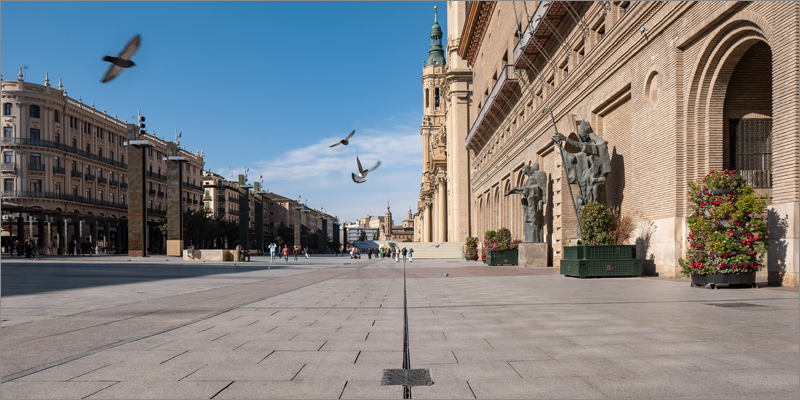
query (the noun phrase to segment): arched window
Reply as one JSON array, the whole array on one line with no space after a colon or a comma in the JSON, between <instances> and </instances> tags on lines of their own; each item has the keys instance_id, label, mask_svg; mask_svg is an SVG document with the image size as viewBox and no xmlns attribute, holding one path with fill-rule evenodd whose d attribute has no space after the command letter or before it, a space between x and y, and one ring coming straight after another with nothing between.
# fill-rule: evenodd
<instances>
[{"instance_id":1,"label":"arched window","mask_svg":"<svg viewBox=\"0 0 800 400\"><path fill-rule=\"evenodd\" d=\"M429 89L426 88L425 91L425 108L427 109L429 106Z\"/></svg>"},{"instance_id":2,"label":"arched window","mask_svg":"<svg viewBox=\"0 0 800 400\"><path fill-rule=\"evenodd\" d=\"M435 89L434 100L434 106L437 110L439 108L440 100L440 92L439 88L437 88Z\"/></svg>"},{"instance_id":3,"label":"arched window","mask_svg":"<svg viewBox=\"0 0 800 400\"><path fill-rule=\"evenodd\" d=\"M29 115L32 118L40 118L40 107L37 105L31 105L29 109L30 110Z\"/></svg>"},{"instance_id":4,"label":"arched window","mask_svg":"<svg viewBox=\"0 0 800 400\"><path fill-rule=\"evenodd\" d=\"M12 115L13 108L13 104L11 103L4 103L3 106L3 110L4 110L3 114L6 115Z\"/></svg>"}]
</instances>

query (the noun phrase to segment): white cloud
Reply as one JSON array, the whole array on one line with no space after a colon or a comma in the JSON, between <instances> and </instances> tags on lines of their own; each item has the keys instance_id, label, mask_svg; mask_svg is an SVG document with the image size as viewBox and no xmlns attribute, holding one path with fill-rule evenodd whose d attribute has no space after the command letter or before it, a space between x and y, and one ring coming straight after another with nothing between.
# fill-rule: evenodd
<instances>
[{"instance_id":1,"label":"white cloud","mask_svg":"<svg viewBox=\"0 0 800 400\"><path fill-rule=\"evenodd\" d=\"M351 221L369 215L384 215L387 200L391 202L393 217L398 225L406 216L410 206L415 212L419 193L420 174L422 170L421 139L415 128L397 125L393 130L365 129L357 130L348 146L328 147L343 137L329 137L306 147L291 149L279 154L266 154L264 159L249 165L248 177L251 182L258 181L260 173L268 190L293 199L300 195L307 200L310 207L321 208L345 221ZM365 183L357 184L352 181L351 172L357 172L356 151L363 167L370 168L380 159L382 165L374 172L370 172ZM235 176L243 172L243 168L232 170Z\"/></svg>"}]
</instances>

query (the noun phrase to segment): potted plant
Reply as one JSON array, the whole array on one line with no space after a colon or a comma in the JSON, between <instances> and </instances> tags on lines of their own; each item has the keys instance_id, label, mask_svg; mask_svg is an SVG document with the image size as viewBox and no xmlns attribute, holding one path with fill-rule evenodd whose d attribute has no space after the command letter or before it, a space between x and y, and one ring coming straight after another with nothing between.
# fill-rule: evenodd
<instances>
[{"instance_id":1,"label":"potted plant","mask_svg":"<svg viewBox=\"0 0 800 400\"><path fill-rule=\"evenodd\" d=\"M689 246L686 259L679 259L683 275L692 277L692 286L703 286L714 289L719 284L743 284L755 287L755 274L763 266L763 257L769 248L764 211L768 201L766 197L756 196L752 187L734 171L723 170L709 172L702 181L689 183L689 197L691 213L687 219L690 230L688 238Z\"/></svg>"},{"instance_id":2,"label":"potted plant","mask_svg":"<svg viewBox=\"0 0 800 400\"><path fill-rule=\"evenodd\" d=\"M510 230L506 228L502 228L496 232L492 231L486 232L483 245L485 256L485 262L489 265L518 265L518 255L517 244L513 243Z\"/></svg>"},{"instance_id":3,"label":"potted plant","mask_svg":"<svg viewBox=\"0 0 800 400\"><path fill-rule=\"evenodd\" d=\"M466 239L465 250L465 259L469 261L478 259L478 251L477 247L478 243L478 237L469 237Z\"/></svg>"},{"instance_id":4,"label":"potted plant","mask_svg":"<svg viewBox=\"0 0 800 400\"><path fill-rule=\"evenodd\" d=\"M642 274L641 260L636 258L636 246L626 244L634 227L631 212L612 216L603 204L596 202L589 202L581 211L579 219L581 231L581 246L564 246L564 257L561 261L561 274L566 276L587 277L620 276L637 276Z\"/></svg>"}]
</instances>

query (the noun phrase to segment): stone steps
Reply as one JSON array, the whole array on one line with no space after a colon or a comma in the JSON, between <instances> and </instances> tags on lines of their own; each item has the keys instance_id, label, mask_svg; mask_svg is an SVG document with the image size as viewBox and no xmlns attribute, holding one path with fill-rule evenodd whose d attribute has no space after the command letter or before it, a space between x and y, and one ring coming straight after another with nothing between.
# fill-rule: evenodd
<instances>
[{"instance_id":1,"label":"stone steps","mask_svg":"<svg viewBox=\"0 0 800 400\"><path fill-rule=\"evenodd\" d=\"M400 248L405 247L414 249L413 259L452 259L463 258L463 250L464 242L417 242L413 243L401 243ZM438 247L434 247L438 244Z\"/></svg>"}]
</instances>

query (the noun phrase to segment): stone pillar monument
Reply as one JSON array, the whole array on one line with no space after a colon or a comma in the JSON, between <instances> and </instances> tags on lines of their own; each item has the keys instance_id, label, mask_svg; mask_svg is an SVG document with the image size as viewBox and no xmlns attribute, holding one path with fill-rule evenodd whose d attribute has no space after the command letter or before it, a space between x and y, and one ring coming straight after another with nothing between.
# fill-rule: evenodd
<instances>
[{"instance_id":1,"label":"stone pillar monument","mask_svg":"<svg viewBox=\"0 0 800 400\"><path fill-rule=\"evenodd\" d=\"M338 223L334 220L332 220L333 240L333 248L335 249L339 249L340 243L339 238L340 232L340 228Z\"/></svg>"},{"instance_id":2,"label":"stone pillar monument","mask_svg":"<svg viewBox=\"0 0 800 400\"><path fill-rule=\"evenodd\" d=\"M318 247L321 252L324 252L327 248L327 220L323 215L320 218L321 229L318 235Z\"/></svg>"},{"instance_id":3,"label":"stone pillar monument","mask_svg":"<svg viewBox=\"0 0 800 400\"><path fill-rule=\"evenodd\" d=\"M178 155L178 143L168 142L166 152L167 157L165 157L167 173L166 203L167 215L167 256L182 256L182 252L184 248L183 231L183 204L182 200L183 188L183 172L185 157Z\"/></svg>"},{"instance_id":4,"label":"stone pillar monument","mask_svg":"<svg viewBox=\"0 0 800 400\"><path fill-rule=\"evenodd\" d=\"M267 192L262 190L260 182L254 182L254 225L256 248L259 252L264 252L264 218L263 214L264 198Z\"/></svg>"},{"instance_id":5,"label":"stone pillar monument","mask_svg":"<svg viewBox=\"0 0 800 400\"><path fill-rule=\"evenodd\" d=\"M308 242L307 238L308 232L308 211L304 208L300 210L301 216L300 214L301 222L301 231L300 243L301 249L308 247Z\"/></svg>"},{"instance_id":6,"label":"stone pillar monument","mask_svg":"<svg viewBox=\"0 0 800 400\"><path fill-rule=\"evenodd\" d=\"M297 249L301 242L301 220L300 216L302 208L300 206L298 201L295 201L293 205L293 216L294 238L294 248Z\"/></svg>"},{"instance_id":7,"label":"stone pillar monument","mask_svg":"<svg viewBox=\"0 0 800 400\"><path fill-rule=\"evenodd\" d=\"M128 255L132 257L147 256L146 192L145 187L145 165L146 157L145 150L149 144L148 140L139 140L139 132L136 124L127 124L127 142L123 144L127 146L128 162L128 184L128 221ZM78 231L80 231L80 221L78 221ZM83 237L78 238L82 241Z\"/></svg>"},{"instance_id":8,"label":"stone pillar monument","mask_svg":"<svg viewBox=\"0 0 800 400\"><path fill-rule=\"evenodd\" d=\"M250 229L249 189L253 187L253 186L246 183L245 175L239 175L239 246L240 244L245 251L250 249Z\"/></svg>"}]
</instances>

